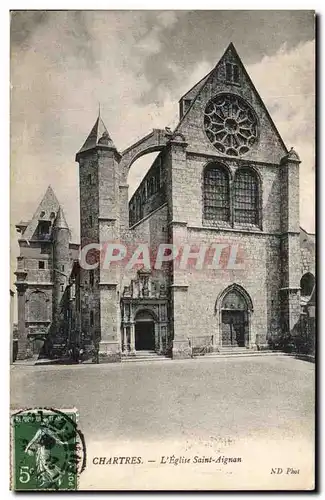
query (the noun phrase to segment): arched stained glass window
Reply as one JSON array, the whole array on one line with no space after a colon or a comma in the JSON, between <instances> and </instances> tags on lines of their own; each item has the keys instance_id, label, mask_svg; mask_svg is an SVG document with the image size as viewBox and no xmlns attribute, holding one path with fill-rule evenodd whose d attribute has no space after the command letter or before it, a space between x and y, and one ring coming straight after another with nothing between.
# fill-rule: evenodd
<instances>
[{"instance_id":1,"label":"arched stained glass window","mask_svg":"<svg viewBox=\"0 0 325 500\"><path fill-rule=\"evenodd\" d=\"M204 208L203 212L205 220L211 223L214 221L223 221L228 222L230 219L230 208L229 185L229 176L226 168L219 164L214 163L207 166L204 173Z\"/></svg>"},{"instance_id":2,"label":"arched stained glass window","mask_svg":"<svg viewBox=\"0 0 325 500\"><path fill-rule=\"evenodd\" d=\"M234 208L234 222L258 225L259 223L259 210L258 206L259 200L259 187L257 175L253 170L245 169L241 169L236 172L233 192Z\"/></svg>"}]
</instances>

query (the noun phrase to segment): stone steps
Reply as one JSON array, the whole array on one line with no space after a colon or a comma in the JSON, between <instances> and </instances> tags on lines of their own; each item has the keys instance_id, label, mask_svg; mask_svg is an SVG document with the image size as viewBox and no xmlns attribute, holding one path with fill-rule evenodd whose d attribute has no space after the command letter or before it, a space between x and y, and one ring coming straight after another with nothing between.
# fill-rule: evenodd
<instances>
[{"instance_id":1,"label":"stone steps","mask_svg":"<svg viewBox=\"0 0 325 500\"><path fill-rule=\"evenodd\" d=\"M222 359L226 358L249 357L272 356L292 356L293 354L277 351L265 350L261 351L242 348L220 348L220 352L207 353L203 355L194 355L192 359ZM146 362L171 361L171 358L164 355L159 354L154 351L144 351L142 350L137 352L135 356L122 356L121 361L123 363ZM63 359L42 359L38 360L27 360L30 362L16 362L15 364L47 365L62 364L71 364L71 360ZM93 364L92 359L83 362L82 364Z\"/></svg>"},{"instance_id":2,"label":"stone steps","mask_svg":"<svg viewBox=\"0 0 325 500\"><path fill-rule=\"evenodd\" d=\"M158 354L154 351L150 351L142 350L136 352L136 355L132 356L122 356L122 362L128 362L149 361L156 361L169 360L171 359L163 355Z\"/></svg>"},{"instance_id":3,"label":"stone steps","mask_svg":"<svg viewBox=\"0 0 325 500\"><path fill-rule=\"evenodd\" d=\"M236 357L252 357L269 356L290 355L280 351L273 351L263 350L263 351L244 349L238 349L226 349L225 350L221 349L220 352L207 353L203 356L199 356L201 359L206 358L216 358L227 357L231 358Z\"/></svg>"},{"instance_id":4,"label":"stone steps","mask_svg":"<svg viewBox=\"0 0 325 500\"><path fill-rule=\"evenodd\" d=\"M63 364L67 365L76 364L72 362L70 358L59 358L51 359L45 358L43 359L37 359L34 363L34 365L54 365Z\"/></svg>"},{"instance_id":5,"label":"stone steps","mask_svg":"<svg viewBox=\"0 0 325 500\"><path fill-rule=\"evenodd\" d=\"M244 347L220 347L219 350L220 353L234 353L232 352L241 353L246 353L251 351L253 351ZM255 350L254 352L256 352Z\"/></svg>"}]
</instances>

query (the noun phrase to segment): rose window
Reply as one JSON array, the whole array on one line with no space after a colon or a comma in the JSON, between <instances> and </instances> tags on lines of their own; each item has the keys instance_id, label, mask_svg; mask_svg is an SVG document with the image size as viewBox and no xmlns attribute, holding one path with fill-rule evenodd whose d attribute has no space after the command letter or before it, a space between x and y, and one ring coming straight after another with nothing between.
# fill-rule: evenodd
<instances>
[{"instance_id":1,"label":"rose window","mask_svg":"<svg viewBox=\"0 0 325 500\"><path fill-rule=\"evenodd\" d=\"M251 147L257 140L258 135L257 120L255 113L251 108L241 97L231 94L219 94L208 102L205 110L204 121L204 126L207 137L219 152L225 154L233 156L239 156L248 152Z\"/></svg>"}]
</instances>

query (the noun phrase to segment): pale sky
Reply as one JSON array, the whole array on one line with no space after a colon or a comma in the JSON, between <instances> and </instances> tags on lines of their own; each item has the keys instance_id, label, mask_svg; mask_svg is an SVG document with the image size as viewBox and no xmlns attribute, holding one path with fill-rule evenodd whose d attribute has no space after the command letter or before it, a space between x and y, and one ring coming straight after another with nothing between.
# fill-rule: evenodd
<instances>
[{"instance_id":1,"label":"pale sky","mask_svg":"<svg viewBox=\"0 0 325 500\"><path fill-rule=\"evenodd\" d=\"M50 183L64 209L74 242L79 242L79 216L78 165L74 162L75 154L85 140L97 117L99 101L101 106L101 115L116 146L121 151L154 128L175 127L178 117L178 99L195 83L214 67L228 45L232 41L267 107L287 147L294 146L302 161L300 169L300 223L308 232L315 232L315 169L314 148L315 134L314 17L311 11L63 11L22 11L11 14L11 240L12 253L11 262L14 271L18 249L15 223L30 219ZM148 158L144 157L132 166L129 176L130 192L132 193L148 168Z\"/></svg>"}]
</instances>

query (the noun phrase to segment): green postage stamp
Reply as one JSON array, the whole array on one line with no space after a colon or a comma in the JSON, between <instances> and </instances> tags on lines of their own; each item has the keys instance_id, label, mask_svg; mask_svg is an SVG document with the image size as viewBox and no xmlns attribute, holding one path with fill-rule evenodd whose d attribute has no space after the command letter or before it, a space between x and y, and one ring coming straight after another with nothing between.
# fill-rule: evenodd
<instances>
[{"instance_id":1,"label":"green postage stamp","mask_svg":"<svg viewBox=\"0 0 325 500\"><path fill-rule=\"evenodd\" d=\"M78 478L80 473L85 467L86 456L84 438L77 426L78 414L76 409L61 410L44 408L19 410L11 415L11 477L12 489L16 491L41 490L76 490L78 486Z\"/></svg>"}]
</instances>

